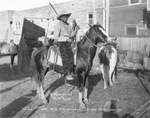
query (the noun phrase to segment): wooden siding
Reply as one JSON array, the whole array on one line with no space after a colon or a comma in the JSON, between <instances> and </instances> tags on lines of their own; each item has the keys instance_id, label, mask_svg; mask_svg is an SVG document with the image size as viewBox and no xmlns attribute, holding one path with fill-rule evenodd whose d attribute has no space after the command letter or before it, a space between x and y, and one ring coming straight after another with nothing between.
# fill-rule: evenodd
<instances>
[{"instance_id":1,"label":"wooden siding","mask_svg":"<svg viewBox=\"0 0 150 118\"><path fill-rule=\"evenodd\" d=\"M150 37L139 37L141 38L137 37L118 37L117 41L120 48L123 50L138 51L142 52L146 51L150 51Z\"/></svg>"}]
</instances>

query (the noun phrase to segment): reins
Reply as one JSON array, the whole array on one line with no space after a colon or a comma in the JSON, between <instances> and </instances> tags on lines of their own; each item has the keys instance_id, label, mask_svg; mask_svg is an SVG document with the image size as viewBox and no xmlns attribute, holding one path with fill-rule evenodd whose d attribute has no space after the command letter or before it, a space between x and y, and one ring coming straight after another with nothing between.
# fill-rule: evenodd
<instances>
[{"instance_id":1,"label":"reins","mask_svg":"<svg viewBox=\"0 0 150 118\"><path fill-rule=\"evenodd\" d=\"M96 45L86 36L86 35L82 29L80 27L81 32L82 31L84 35L92 45L98 48L99 47L101 47ZM94 30L94 32L100 39L101 37L100 38ZM104 42L104 41L103 40L103 42ZM104 44L105 46L105 43Z\"/></svg>"}]
</instances>

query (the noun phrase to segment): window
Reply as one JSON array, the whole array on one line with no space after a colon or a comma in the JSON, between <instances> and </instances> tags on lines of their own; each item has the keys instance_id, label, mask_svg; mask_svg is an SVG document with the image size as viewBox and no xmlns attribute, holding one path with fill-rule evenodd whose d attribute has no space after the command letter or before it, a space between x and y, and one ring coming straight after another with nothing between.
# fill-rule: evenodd
<instances>
[{"instance_id":1,"label":"window","mask_svg":"<svg viewBox=\"0 0 150 118\"><path fill-rule=\"evenodd\" d=\"M129 5L141 3L141 0L129 0Z\"/></svg>"},{"instance_id":2,"label":"window","mask_svg":"<svg viewBox=\"0 0 150 118\"><path fill-rule=\"evenodd\" d=\"M138 35L138 25L128 25L130 24L126 25L125 30L125 35L130 36L134 36Z\"/></svg>"},{"instance_id":3,"label":"window","mask_svg":"<svg viewBox=\"0 0 150 118\"><path fill-rule=\"evenodd\" d=\"M16 21L16 29L20 29L21 28L20 23L20 21Z\"/></svg>"},{"instance_id":4,"label":"window","mask_svg":"<svg viewBox=\"0 0 150 118\"><path fill-rule=\"evenodd\" d=\"M13 21L10 21L10 27L12 27L13 23Z\"/></svg>"},{"instance_id":5,"label":"window","mask_svg":"<svg viewBox=\"0 0 150 118\"><path fill-rule=\"evenodd\" d=\"M88 24L93 24L93 14L92 13L88 13Z\"/></svg>"}]
</instances>

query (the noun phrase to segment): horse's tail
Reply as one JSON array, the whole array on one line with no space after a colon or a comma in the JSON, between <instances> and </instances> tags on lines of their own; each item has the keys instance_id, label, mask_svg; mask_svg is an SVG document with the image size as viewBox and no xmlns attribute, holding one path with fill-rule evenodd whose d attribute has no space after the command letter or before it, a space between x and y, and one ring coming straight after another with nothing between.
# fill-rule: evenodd
<instances>
[{"instance_id":1,"label":"horse's tail","mask_svg":"<svg viewBox=\"0 0 150 118\"><path fill-rule=\"evenodd\" d=\"M30 73L31 71L30 75L32 80L34 79L36 83L39 83L40 82L39 78L39 74L37 69L37 65L35 60L35 56L36 54L37 48L33 48L32 54L31 57L31 61L30 65L31 63L30 68Z\"/></svg>"}]
</instances>

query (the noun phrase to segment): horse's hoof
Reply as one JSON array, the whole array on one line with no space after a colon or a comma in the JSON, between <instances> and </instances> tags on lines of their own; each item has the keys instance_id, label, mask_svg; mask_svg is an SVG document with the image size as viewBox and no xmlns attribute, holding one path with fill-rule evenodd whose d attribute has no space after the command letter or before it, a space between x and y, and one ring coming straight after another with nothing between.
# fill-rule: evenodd
<instances>
[{"instance_id":1,"label":"horse's hoof","mask_svg":"<svg viewBox=\"0 0 150 118\"><path fill-rule=\"evenodd\" d=\"M13 67L11 65L10 68L11 72L13 69Z\"/></svg>"},{"instance_id":2,"label":"horse's hoof","mask_svg":"<svg viewBox=\"0 0 150 118\"><path fill-rule=\"evenodd\" d=\"M113 81L113 84L116 84L116 81Z\"/></svg>"},{"instance_id":3,"label":"horse's hoof","mask_svg":"<svg viewBox=\"0 0 150 118\"><path fill-rule=\"evenodd\" d=\"M110 87L114 86L112 85L114 84L110 83Z\"/></svg>"},{"instance_id":4,"label":"horse's hoof","mask_svg":"<svg viewBox=\"0 0 150 118\"><path fill-rule=\"evenodd\" d=\"M89 100L88 99L84 99L84 101L83 101L85 105L88 105L89 104Z\"/></svg>"},{"instance_id":5,"label":"horse's hoof","mask_svg":"<svg viewBox=\"0 0 150 118\"><path fill-rule=\"evenodd\" d=\"M106 90L107 88L105 85L103 90Z\"/></svg>"},{"instance_id":6,"label":"horse's hoof","mask_svg":"<svg viewBox=\"0 0 150 118\"><path fill-rule=\"evenodd\" d=\"M80 103L80 108L79 108L82 112L86 111L86 106L83 102L81 105Z\"/></svg>"},{"instance_id":7,"label":"horse's hoof","mask_svg":"<svg viewBox=\"0 0 150 118\"><path fill-rule=\"evenodd\" d=\"M47 100L43 100L43 104L45 105L49 103L48 102Z\"/></svg>"}]
</instances>

